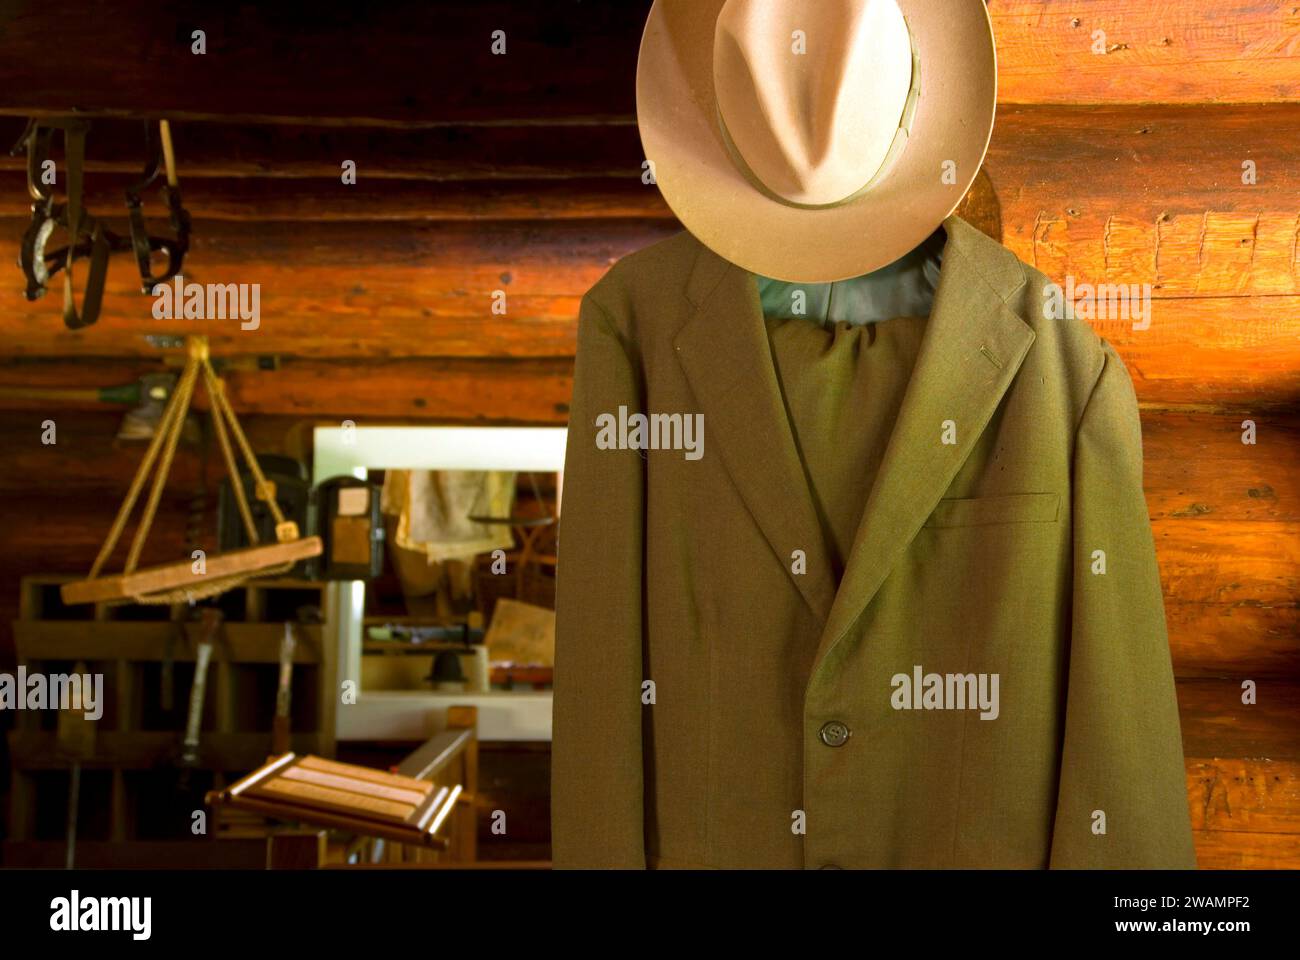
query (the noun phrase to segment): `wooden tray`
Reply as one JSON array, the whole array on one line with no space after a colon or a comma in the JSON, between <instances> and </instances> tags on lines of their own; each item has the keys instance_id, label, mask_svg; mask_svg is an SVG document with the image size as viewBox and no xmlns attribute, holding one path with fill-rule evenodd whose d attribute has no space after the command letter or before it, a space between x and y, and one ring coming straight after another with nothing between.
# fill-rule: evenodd
<instances>
[{"instance_id":1,"label":"wooden tray","mask_svg":"<svg viewBox=\"0 0 1300 960\"><path fill-rule=\"evenodd\" d=\"M192 561L188 560L142 569L129 574L114 574L66 584L60 589L63 602L68 604L91 603L126 599L191 586L196 588L211 580L247 574L251 576L262 570L320 555L323 547L320 537L312 536L289 541L214 554L206 559L206 573L194 574Z\"/></svg>"},{"instance_id":2,"label":"wooden tray","mask_svg":"<svg viewBox=\"0 0 1300 960\"><path fill-rule=\"evenodd\" d=\"M426 781L360 766L336 762L312 755L298 756L291 752L279 756L225 790L210 792L206 798L210 807L224 805L281 819L344 829L365 836L380 837L403 843L446 848L447 840L436 835L462 793L461 785L438 787Z\"/></svg>"}]
</instances>

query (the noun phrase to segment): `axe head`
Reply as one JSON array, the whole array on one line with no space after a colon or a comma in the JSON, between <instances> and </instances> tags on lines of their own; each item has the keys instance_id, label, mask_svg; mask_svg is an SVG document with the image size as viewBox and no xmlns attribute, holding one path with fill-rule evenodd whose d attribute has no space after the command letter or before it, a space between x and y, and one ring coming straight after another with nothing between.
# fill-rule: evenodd
<instances>
[{"instance_id":1,"label":"axe head","mask_svg":"<svg viewBox=\"0 0 1300 960\"><path fill-rule=\"evenodd\" d=\"M138 386L137 405L126 413L117 435L119 440L151 440L161 421L167 402L171 398L178 377L172 373L151 373L141 377Z\"/></svg>"}]
</instances>

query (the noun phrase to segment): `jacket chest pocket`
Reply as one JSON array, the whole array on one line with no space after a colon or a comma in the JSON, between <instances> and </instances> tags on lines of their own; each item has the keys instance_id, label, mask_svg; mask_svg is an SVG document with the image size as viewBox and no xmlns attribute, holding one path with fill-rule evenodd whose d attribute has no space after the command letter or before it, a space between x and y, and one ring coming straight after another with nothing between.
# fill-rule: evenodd
<instances>
[{"instance_id":1,"label":"jacket chest pocket","mask_svg":"<svg viewBox=\"0 0 1300 960\"><path fill-rule=\"evenodd\" d=\"M925 523L925 527L942 528L1022 523L1051 523L1057 521L1061 496L1056 493L1029 493L977 498L941 500Z\"/></svg>"}]
</instances>

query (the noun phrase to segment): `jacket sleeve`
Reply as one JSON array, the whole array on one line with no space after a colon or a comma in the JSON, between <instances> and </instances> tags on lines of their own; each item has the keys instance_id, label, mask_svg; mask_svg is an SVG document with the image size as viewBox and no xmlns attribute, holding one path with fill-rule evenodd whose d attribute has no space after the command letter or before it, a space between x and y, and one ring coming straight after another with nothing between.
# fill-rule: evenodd
<instances>
[{"instance_id":1,"label":"jacket sleeve","mask_svg":"<svg viewBox=\"0 0 1300 960\"><path fill-rule=\"evenodd\" d=\"M1179 719L1156 555L1142 485L1141 430L1133 387L1118 355L1103 341L1103 366L1076 433L1073 470L1073 603L1062 760L1050 864L1052 868L1195 868Z\"/></svg>"},{"instance_id":2,"label":"jacket sleeve","mask_svg":"<svg viewBox=\"0 0 1300 960\"><path fill-rule=\"evenodd\" d=\"M641 410L639 375L606 312L587 295L580 313L575 378L568 433L558 550L557 616L554 682L551 798L553 865L557 868L645 868L641 713L642 655L642 571L644 516L644 461L636 449L599 449L597 418L606 413L618 420L620 406L630 415Z\"/></svg>"}]
</instances>

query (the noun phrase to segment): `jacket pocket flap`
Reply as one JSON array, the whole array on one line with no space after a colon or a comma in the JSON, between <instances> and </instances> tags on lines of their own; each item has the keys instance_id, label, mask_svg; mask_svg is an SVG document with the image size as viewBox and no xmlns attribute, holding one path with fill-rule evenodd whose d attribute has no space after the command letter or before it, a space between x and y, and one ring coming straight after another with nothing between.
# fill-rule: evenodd
<instances>
[{"instance_id":1,"label":"jacket pocket flap","mask_svg":"<svg viewBox=\"0 0 1300 960\"><path fill-rule=\"evenodd\" d=\"M1056 493L1033 493L966 499L942 499L924 525L931 527L950 527L1035 522L1054 522L1058 517L1060 495Z\"/></svg>"}]
</instances>

